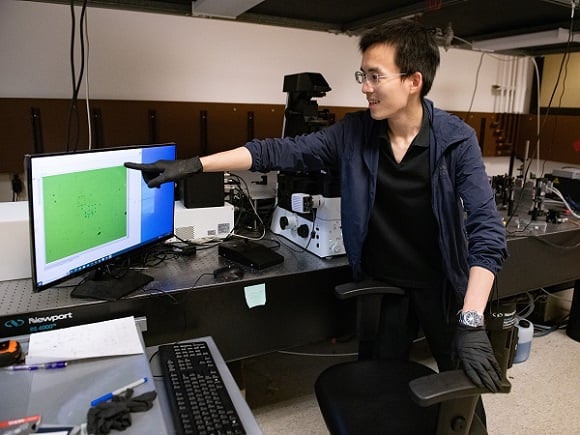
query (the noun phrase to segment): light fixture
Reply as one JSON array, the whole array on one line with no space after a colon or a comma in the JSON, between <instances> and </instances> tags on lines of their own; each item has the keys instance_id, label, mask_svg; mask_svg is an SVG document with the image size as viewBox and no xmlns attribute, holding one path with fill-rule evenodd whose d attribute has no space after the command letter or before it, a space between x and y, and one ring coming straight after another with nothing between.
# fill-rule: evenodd
<instances>
[{"instance_id":1,"label":"light fixture","mask_svg":"<svg viewBox=\"0 0 580 435\"><path fill-rule=\"evenodd\" d=\"M214 17L235 19L240 15L263 1L264 0L192 0L192 16L210 16Z\"/></svg>"},{"instance_id":2,"label":"light fixture","mask_svg":"<svg viewBox=\"0 0 580 435\"><path fill-rule=\"evenodd\" d=\"M498 51L530 47L535 47L558 44L563 44L567 43L570 35L569 30L562 28L558 28L553 30L539 32L485 40L473 42L471 47L476 50L489 51ZM580 34L574 32L572 39L573 42L580 42Z\"/></svg>"}]
</instances>

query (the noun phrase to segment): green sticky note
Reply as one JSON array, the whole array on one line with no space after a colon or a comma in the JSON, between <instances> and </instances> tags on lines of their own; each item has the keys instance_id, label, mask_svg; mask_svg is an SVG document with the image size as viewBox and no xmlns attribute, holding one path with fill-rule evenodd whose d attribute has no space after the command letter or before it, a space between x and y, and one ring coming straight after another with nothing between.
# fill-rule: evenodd
<instances>
[{"instance_id":1,"label":"green sticky note","mask_svg":"<svg viewBox=\"0 0 580 435\"><path fill-rule=\"evenodd\" d=\"M266 298L265 283L261 283L263 284L258 284L244 287L244 291L246 302L249 308L252 308L258 306L264 306L266 303Z\"/></svg>"}]
</instances>

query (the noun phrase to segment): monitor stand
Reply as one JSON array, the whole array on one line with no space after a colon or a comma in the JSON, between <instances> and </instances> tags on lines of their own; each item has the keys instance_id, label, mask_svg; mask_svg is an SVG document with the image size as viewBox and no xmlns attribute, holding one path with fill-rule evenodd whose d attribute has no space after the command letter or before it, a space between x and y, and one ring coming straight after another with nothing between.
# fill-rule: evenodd
<instances>
[{"instance_id":1,"label":"monitor stand","mask_svg":"<svg viewBox=\"0 0 580 435\"><path fill-rule=\"evenodd\" d=\"M134 270L129 270L118 277L112 276L111 274L103 272L100 268L96 271L90 273L86 280L74 288L71 293L71 297L82 298L87 298L101 300L114 301L142 287L153 280L153 277Z\"/></svg>"}]
</instances>

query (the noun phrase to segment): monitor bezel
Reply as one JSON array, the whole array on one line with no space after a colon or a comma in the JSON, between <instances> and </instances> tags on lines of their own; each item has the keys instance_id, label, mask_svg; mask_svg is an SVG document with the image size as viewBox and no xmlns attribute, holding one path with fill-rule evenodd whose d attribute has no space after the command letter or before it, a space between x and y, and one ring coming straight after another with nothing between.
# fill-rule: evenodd
<instances>
[{"instance_id":1,"label":"monitor bezel","mask_svg":"<svg viewBox=\"0 0 580 435\"><path fill-rule=\"evenodd\" d=\"M38 292L57 286L62 283L69 280L92 272L108 263L113 262L129 255L170 239L174 236L175 229L172 225L172 231L162 235L157 238L148 240L131 246L126 249L112 253L111 257L82 269L62 276L60 278L39 284L37 268L36 236L35 225L38 224L35 220L34 211L34 201L32 185L32 161L39 158L54 157L69 155L94 154L103 152L120 151L136 149L144 149L164 147L174 147L173 159L176 158L177 149L175 143L171 142L167 143L138 145L130 145L82 150L74 152L55 152L28 154L25 155L24 164L27 186L28 210L29 220L30 256L31 264L31 275L33 291ZM175 216L175 194L173 198L172 217L172 222L174 222Z\"/></svg>"}]
</instances>

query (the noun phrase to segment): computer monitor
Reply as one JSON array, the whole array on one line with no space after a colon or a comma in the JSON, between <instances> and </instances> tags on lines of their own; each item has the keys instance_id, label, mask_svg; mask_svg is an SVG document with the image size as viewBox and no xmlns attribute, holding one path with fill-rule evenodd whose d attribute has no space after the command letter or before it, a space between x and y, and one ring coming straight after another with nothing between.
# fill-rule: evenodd
<instances>
[{"instance_id":1,"label":"computer monitor","mask_svg":"<svg viewBox=\"0 0 580 435\"><path fill-rule=\"evenodd\" d=\"M170 238L174 232L174 187L172 183L165 183L159 188L149 188L144 181L141 172L124 168L124 162L150 163L160 159L174 160L176 155L176 144L164 144L100 149L70 153L37 154L25 156L25 168L27 173L33 291L41 291L75 276L92 271L91 277L73 290L72 296L114 300L137 289L153 278L130 269L113 277L100 273L110 263L143 248Z\"/></svg>"}]
</instances>

